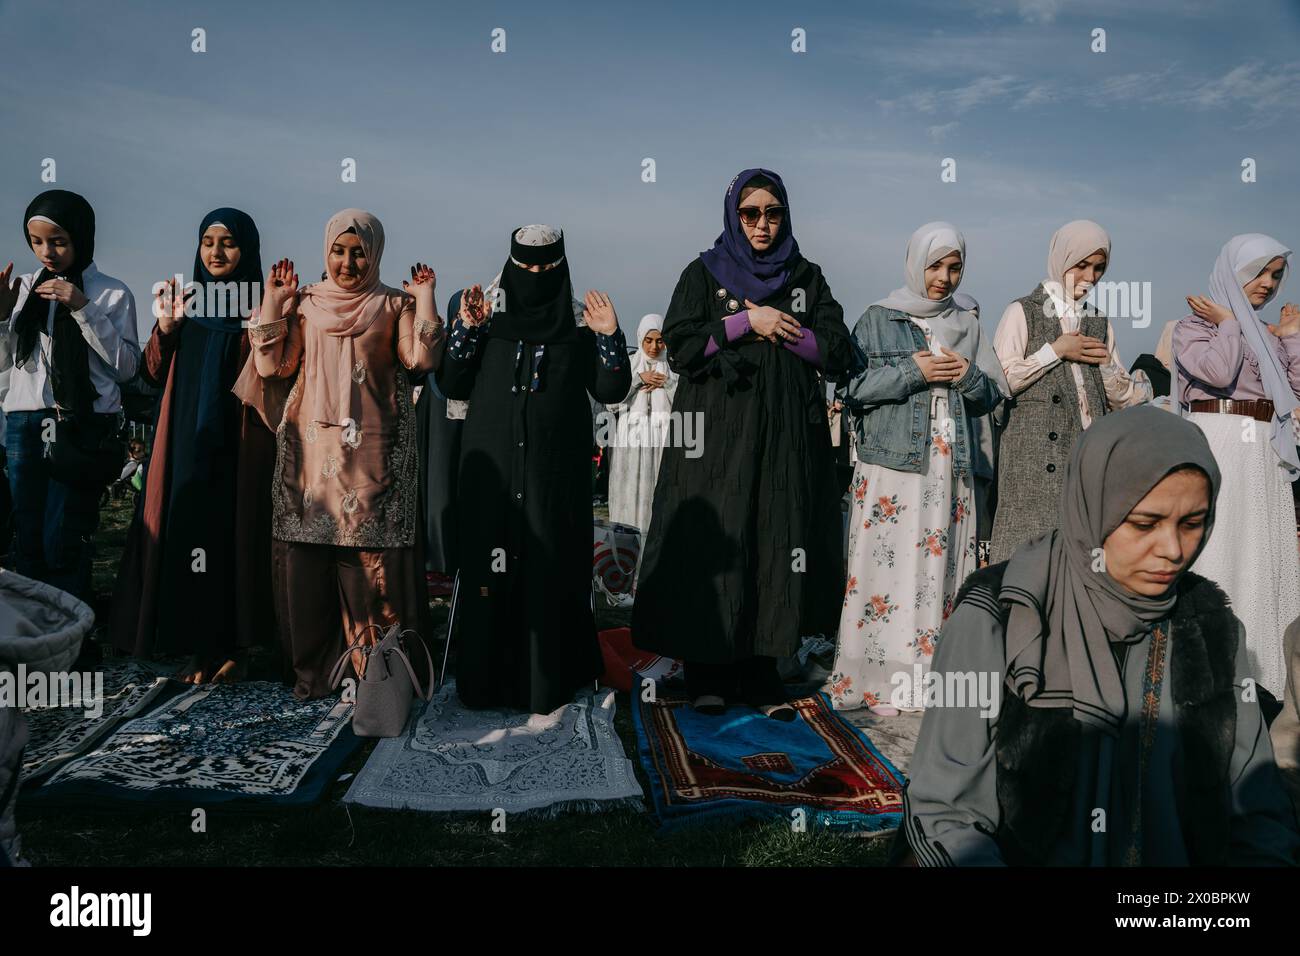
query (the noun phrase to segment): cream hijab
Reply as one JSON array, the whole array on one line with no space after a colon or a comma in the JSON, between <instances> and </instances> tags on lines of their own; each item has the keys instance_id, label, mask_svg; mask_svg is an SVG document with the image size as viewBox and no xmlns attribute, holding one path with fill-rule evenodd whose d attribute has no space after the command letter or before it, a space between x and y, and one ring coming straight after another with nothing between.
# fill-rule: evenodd
<instances>
[{"instance_id":1,"label":"cream hijab","mask_svg":"<svg viewBox=\"0 0 1300 956\"><path fill-rule=\"evenodd\" d=\"M1102 251L1110 258L1111 242L1109 235L1100 225L1090 220L1074 220L1064 225L1054 233L1050 242L1047 263L1047 279L1042 283L1058 313L1056 317L1066 319L1067 331L1077 331L1079 303L1066 293L1065 273L1075 265L1095 252Z\"/></svg>"}]
</instances>

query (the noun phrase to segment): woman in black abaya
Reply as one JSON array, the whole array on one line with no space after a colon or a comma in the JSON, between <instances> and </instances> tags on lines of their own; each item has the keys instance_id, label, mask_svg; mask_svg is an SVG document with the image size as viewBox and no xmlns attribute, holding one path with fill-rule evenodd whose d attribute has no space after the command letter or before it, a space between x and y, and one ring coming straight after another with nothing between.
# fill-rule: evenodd
<instances>
[{"instance_id":1,"label":"woman in black abaya","mask_svg":"<svg viewBox=\"0 0 1300 956\"><path fill-rule=\"evenodd\" d=\"M511 255L488 299L477 285L466 291L451 329L446 356L436 380L446 398L471 402L463 430L458 488L460 580L456 618L457 690L465 705L478 708L507 707L545 714L571 701L575 692L603 670L591 605L592 503L590 466L591 414L588 393L602 404L620 400L630 388L630 363L611 301L599 292L587 292L581 325L575 307L562 233L548 226L524 226L512 236Z\"/></svg>"},{"instance_id":2,"label":"woman in black abaya","mask_svg":"<svg viewBox=\"0 0 1300 956\"><path fill-rule=\"evenodd\" d=\"M819 267L803 257L793 236L785 188L777 173L749 168L732 180L724 200L724 229L713 247L688 265L680 277L662 328L671 367L681 375L673 411L693 427L697 448L684 447L692 436L677 421L661 462L633 621L636 646L684 660L688 693L698 711L721 714L728 699L740 699L776 719L793 720L776 668L776 658L795 653L801 634L835 633L844 593L840 499L821 377L837 381L852 369L853 351L840 304L835 301Z\"/></svg>"}]
</instances>

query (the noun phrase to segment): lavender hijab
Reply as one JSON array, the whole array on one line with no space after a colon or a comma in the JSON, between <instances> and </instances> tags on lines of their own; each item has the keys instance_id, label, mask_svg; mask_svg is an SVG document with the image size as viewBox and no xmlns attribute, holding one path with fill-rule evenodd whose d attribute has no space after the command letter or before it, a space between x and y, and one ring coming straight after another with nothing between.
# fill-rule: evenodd
<instances>
[{"instance_id":1,"label":"lavender hijab","mask_svg":"<svg viewBox=\"0 0 1300 956\"><path fill-rule=\"evenodd\" d=\"M793 265L799 257L799 247L793 236L788 197L781 177L775 172L761 168L751 168L741 172L730 183L724 198L724 228L711 249L701 253L700 258L708 271L734 295L761 304L781 291L789 280ZM773 190L787 211L771 247L763 252L756 251L745 236L739 217L740 196L745 186L756 176L763 176L774 184Z\"/></svg>"}]
</instances>

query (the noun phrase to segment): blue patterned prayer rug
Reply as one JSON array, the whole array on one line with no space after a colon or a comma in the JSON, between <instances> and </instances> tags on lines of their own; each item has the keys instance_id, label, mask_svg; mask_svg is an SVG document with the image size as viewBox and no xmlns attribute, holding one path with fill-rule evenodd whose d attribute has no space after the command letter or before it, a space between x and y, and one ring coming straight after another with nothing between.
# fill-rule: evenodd
<instances>
[{"instance_id":1,"label":"blue patterned prayer rug","mask_svg":"<svg viewBox=\"0 0 1300 956\"><path fill-rule=\"evenodd\" d=\"M287 687L270 681L192 687L140 717L128 721L95 748L61 767L43 785L24 793L23 803L39 806L111 807L115 804L181 804L190 808L234 804L251 806L291 806L315 803L336 778L340 767L361 744L349 725L353 704L341 702L338 696L298 702Z\"/></svg>"},{"instance_id":2,"label":"blue patterned prayer rug","mask_svg":"<svg viewBox=\"0 0 1300 956\"><path fill-rule=\"evenodd\" d=\"M733 707L721 716L705 716L693 710L678 684L657 684L655 701L647 702L635 693L633 711L641 763L649 780L656 814L663 829L740 817L777 817L793 823L802 809L807 827L869 832L896 828L901 822L903 778L862 732L835 711L824 693L792 701L798 719L788 723L770 719L747 707Z\"/></svg>"}]
</instances>

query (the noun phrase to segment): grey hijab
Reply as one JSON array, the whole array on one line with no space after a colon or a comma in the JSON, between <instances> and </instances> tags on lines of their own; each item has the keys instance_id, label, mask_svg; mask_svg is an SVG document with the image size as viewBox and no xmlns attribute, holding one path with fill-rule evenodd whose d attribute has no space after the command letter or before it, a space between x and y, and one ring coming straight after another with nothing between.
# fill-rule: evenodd
<instances>
[{"instance_id":1,"label":"grey hijab","mask_svg":"<svg viewBox=\"0 0 1300 956\"><path fill-rule=\"evenodd\" d=\"M1006 627L1007 688L1033 707L1071 707L1076 719L1116 735L1125 718L1127 706L1120 671L1111 648L1112 642L1135 642L1174 609L1176 587L1158 598L1132 594L1103 571L1094 571L1094 552L1156 484L1178 467L1190 464L1204 471L1211 483L1210 507L1198 555L1210 538L1221 475L1207 441L1197 425L1145 404L1099 418L1076 442L1065 471L1057 530L1023 544L1007 563L1000 598L1012 605Z\"/></svg>"}]
</instances>

